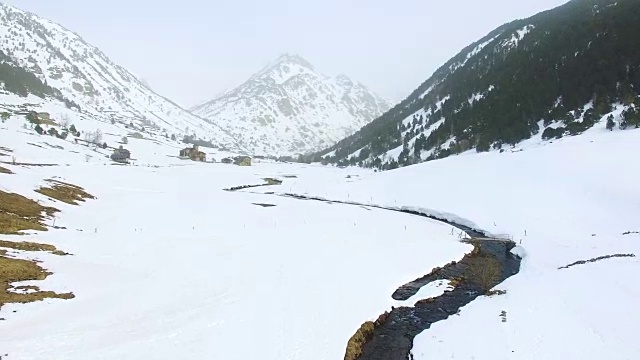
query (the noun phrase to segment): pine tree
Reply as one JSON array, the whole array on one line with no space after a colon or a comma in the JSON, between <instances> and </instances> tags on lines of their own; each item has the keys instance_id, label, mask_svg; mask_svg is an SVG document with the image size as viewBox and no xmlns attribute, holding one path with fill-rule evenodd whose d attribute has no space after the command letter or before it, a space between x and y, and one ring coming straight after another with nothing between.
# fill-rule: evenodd
<instances>
[{"instance_id":1,"label":"pine tree","mask_svg":"<svg viewBox=\"0 0 640 360\"><path fill-rule=\"evenodd\" d=\"M44 132L43 128L39 125L41 124L36 124L35 129L36 132L40 135L42 135Z\"/></svg>"},{"instance_id":2,"label":"pine tree","mask_svg":"<svg viewBox=\"0 0 640 360\"><path fill-rule=\"evenodd\" d=\"M40 121L37 113L33 111L30 111L26 116L26 118L30 123L34 124L38 124L42 123Z\"/></svg>"},{"instance_id":3,"label":"pine tree","mask_svg":"<svg viewBox=\"0 0 640 360\"><path fill-rule=\"evenodd\" d=\"M612 131L615 126L615 123L613 115L609 115L607 119L606 126L607 130L608 130Z\"/></svg>"},{"instance_id":4,"label":"pine tree","mask_svg":"<svg viewBox=\"0 0 640 360\"><path fill-rule=\"evenodd\" d=\"M478 138L477 142L476 147L477 152L488 152L490 149L490 143L486 136L482 135Z\"/></svg>"}]
</instances>

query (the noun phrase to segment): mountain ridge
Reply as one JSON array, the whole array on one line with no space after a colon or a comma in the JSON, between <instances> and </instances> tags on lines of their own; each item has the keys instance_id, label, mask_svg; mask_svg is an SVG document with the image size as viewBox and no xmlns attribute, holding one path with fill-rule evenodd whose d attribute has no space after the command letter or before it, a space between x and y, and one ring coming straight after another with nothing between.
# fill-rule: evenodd
<instances>
[{"instance_id":1,"label":"mountain ridge","mask_svg":"<svg viewBox=\"0 0 640 360\"><path fill-rule=\"evenodd\" d=\"M536 136L543 140L578 134L613 116L613 122L623 128L635 125L640 104L637 96L640 91L640 43L631 35L638 32L640 4L632 1L594 0L575 0L554 9L541 12L529 18L516 20L502 25L463 49L439 68L411 94L386 113L352 135L323 150L300 158L304 162L315 161L389 169L444 157L474 148L478 151L500 150Z\"/></svg>"},{"instance_id":2,"label":"mountain ridge","mask_svg":"<svg viewBox=\"0 0 640 360\"><path fill-rule=\"evenodd\" d=\"M0 2L0 17L3 21L0 25L0 49L18 66L31 72L44 83L58 90L62 95L80 106L82 114L97 119L154 128L165 133L178 136L191 135L212 140L219 145L238 149L236 141L222 128L191 113L164 96L155 92L129 71L111 60L101 50L85 41L80 35L50 20L42 18L34 14ZM39 105L46 104L44 98ZM2 97L12 96L9 92ZM15 99L8 102L20 102Z\"/></svg>"},{"instance_id":3,"label":"mountain ridge","mask_svg":"<svg viewBox=\"0 0 640 360\"><path fill-rule=\"evenodd\" d=\"M245 147L256 153L271 155L302 153L312 150L318 150L350 134L382 113L389 107L389 102L369 90L366 86L343 75L333 78L317 72L311 63L297 54L284 53L263 67L238 86L225 92L211 100L189 109L195 114L215 122L228 129L233 136Z\"/></svg>"}]
</instances>

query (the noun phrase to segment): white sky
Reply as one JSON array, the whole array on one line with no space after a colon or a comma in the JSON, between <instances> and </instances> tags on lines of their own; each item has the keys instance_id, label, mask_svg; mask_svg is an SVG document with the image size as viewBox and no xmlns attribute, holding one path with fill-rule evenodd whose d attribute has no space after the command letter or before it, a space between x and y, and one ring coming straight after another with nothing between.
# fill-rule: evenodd
<instances>
[{"instance_id":1,"label":"white sky","mask_svg":"<svg viewBox=\"0 0 640 360\"><path fill-rule=\"evenodd\" d=\"M99 48L113 60L147 81L155 91L186 107L211 99L217 94L240 84L270 61L285 52L297 53L313 64L317 70L328 75L343 73L363 83L381 95L396 101L402 100L440 66L463 48L502 24L563 4L567 0L488 0L484 1L458 0L440 1L412 0L326 0L313 2L298 0L241 0L225 1L183 0L179 1L121 0L98 1L76 0L1 0L7 3L57 22L82 36L86 41Z\"/></svg>"}]
</instances>

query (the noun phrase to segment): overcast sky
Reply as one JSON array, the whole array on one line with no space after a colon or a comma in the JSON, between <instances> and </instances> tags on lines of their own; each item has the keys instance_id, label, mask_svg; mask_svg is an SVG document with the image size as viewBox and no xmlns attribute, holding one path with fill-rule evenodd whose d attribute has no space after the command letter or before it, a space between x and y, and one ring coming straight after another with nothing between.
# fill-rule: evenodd
<instances>
[{"instance_id":1,"label":"overcast sky","mask_svg":"<svg viewBox=\"0 0 640 360\"><path fill-rule=\"evenodd\" d=\"M299 54L313 64L318 71L332 76L343 73L365 84L378 93L395 101L401 100L432 74L437 68L463 48L504 23L564 4L567 0L439 0L325 0L312 2L300 0L243 0L221 1L189 0L172 1L156 0L0 0L52 20L81 35L86 41L99 48L113 60L147 81L155 91L186 107L213 98L216 94L240 84L270 61L286 52Z\"/></svg>"}]
</instances>

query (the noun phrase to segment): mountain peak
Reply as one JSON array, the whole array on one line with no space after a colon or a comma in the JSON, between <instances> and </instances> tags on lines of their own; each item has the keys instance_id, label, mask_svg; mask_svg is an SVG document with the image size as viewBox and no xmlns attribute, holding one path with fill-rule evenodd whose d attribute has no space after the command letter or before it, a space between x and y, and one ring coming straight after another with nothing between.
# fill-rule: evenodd
<instances>
[{"instance_id":1,"label":"mountain peak","mask_svg":"<svg viewBox=\"0 0 640 360\"><path fill-rule=\"evenodd\" d=\"M242 146L253 153L271 155L288 155L316 151L332 144L344 137L351 134L390 108L388 102L364 87L343 76L335 79L315 71L310 63L299 55L284 53L238 87L213 100L192 109L195 114L218 124L226 129L241 142Z\"/></svg>"},{"instance_id":2,"label":"mountain peak","mask_svg":"<svg viewBox=\"0 0 640 360\"><path fill-rule=\"evenodd\" d=\"M338 74L336 77L336 81L342 86L347 87L351 87L354 85L354 81L346 75L344 74Z\"/></svg>"},{"instance_id":3,"label":"mountain peak","mask_svg":"<svg viewBox=\"0 0 640 360\"><path fill-rule=\"evenodd\" d=\"M310 70L315 70L312 64L302 57L300 55L296 54L284 53L277 58L272 64L273 66L282 64L285 65L295 64L306 68Z\"/></svg>"}]
</instances>

